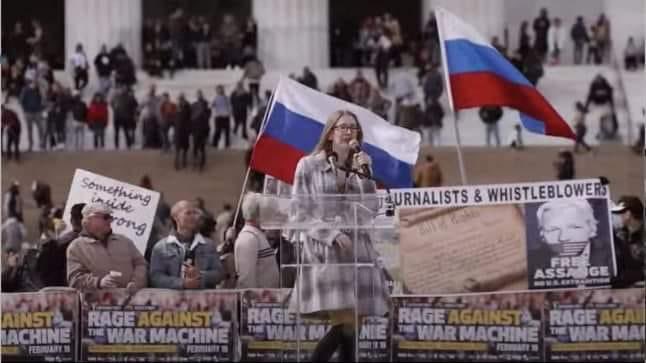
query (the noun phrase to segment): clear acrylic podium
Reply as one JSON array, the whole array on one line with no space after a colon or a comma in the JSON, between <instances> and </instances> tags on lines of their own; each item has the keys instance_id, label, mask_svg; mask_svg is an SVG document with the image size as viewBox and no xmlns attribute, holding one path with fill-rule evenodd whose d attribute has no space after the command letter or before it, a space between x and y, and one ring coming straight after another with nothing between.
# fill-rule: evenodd
<instances>
[{"instance_id":1,"label":"clear acrylic podium","mask_svg":"<svg viewBox=\"0 0 646 363\"><path fill-rule=\"evenodd\" d=\"M344 344L346 358L348 353L348 347L353 347L355 361L380 361L373 353L369 333L362 332L362 326L374 322L387 322L385 317L390 311L389 293L386 280L386 272L373 242L380 231L393 230L392 218L383 218L380 200L376 194L355 195L345 194L305 195L290 195L290 189L268 188L265 183L265 193L261 197L260 218L261 228L269 232L279 230L283 239L279 252L282 260L281 277L291 271L295 277L295 285L282 287L292 288L283 304L290 316L285 319L286 326L293 325L295 334L285 338L283 355L284 361L310 361L313 350L331 326L340 322L354 327L354 345ZM343 349L340 345L331 361L344 361ZM344 239L346 248L337 242Z\"/></svg>"}]
</instances>

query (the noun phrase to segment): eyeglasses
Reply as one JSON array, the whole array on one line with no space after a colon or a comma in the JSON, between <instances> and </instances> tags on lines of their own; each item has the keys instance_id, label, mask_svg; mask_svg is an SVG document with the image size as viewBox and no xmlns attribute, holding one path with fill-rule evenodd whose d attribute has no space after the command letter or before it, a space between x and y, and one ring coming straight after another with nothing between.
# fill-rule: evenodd
<instances>
[{"instance_id":1,"label":"eyeglasses","mask_svg":"<svg viewBox=\"0 0 646 363\"><path fill-rule=\"evenodd\" d=\"M338 126L334 126L334 129L337 130L344 132L349 132L347 131L355 132L359 130L359 127L354 125L340 125Z\"/></svg>"},{"instance_id":2,"label":"eyeglasses","mask_svg":"<svg viewBox=\"0 0 646 363\"><path fill-rule=\"evenodd\" d=\"M106 214L94 214L93 216L103 219L105 221L112 221L114 219L112 215Z\"/></svg>"}]
</instances>

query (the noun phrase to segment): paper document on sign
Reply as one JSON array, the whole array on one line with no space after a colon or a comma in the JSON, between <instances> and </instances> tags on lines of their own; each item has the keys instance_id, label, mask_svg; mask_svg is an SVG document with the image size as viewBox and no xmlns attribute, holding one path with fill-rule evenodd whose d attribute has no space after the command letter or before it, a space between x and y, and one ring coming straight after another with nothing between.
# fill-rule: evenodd
<instances>
[{"instance_id":1,"label":"paper document on sign","mask_svg":"<svg viewBox=\"0 0 646 363\"><path fill-rule=\"evenodd\" d=\"M403 209L399 210L400 226L400 248L402 273L405 286L411 293L420 294L453 293L515 289L527 289L527 265L525 227L521 208L516 205L487 205L489 206L438 208L417 208Z\"/></svg>"}]
</instances>

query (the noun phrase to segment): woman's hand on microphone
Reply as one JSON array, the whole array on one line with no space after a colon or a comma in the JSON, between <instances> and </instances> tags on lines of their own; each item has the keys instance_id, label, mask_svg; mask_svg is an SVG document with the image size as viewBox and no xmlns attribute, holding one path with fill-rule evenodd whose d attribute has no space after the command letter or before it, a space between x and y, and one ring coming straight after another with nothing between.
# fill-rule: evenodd
<instances>
[{"instance_id":1,"label":"woman's hand on microphone","mask_svg":"<svg viewBox=\"0 0 646 363\"><path fill-rule=\"evenodd\" d=\"M340 233L336 238L336 242L339 247L343 250L351 250L352 248L352 241L348 235L344 233Z\"/></svg>"},{"instance_id":2,"label":"woman's hand on microphone","mask_svg":"<svg viewBox=\"0 0 646 363\"><path fill-rule=\"evenodd\" d=\"M371 169L371 167L372 162L371 158L368 154L363 151L362 151L355 153L353 157L353 168L362 171L362 166L364 165L368 167L368 169Z\"/></svg>"}]
</instances>

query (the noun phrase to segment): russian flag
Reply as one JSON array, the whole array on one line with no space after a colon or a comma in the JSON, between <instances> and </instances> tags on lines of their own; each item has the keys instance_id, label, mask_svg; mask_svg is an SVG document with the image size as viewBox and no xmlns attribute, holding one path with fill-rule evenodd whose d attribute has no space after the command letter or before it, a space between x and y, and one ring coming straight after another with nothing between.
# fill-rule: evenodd
<instances>
[{"instance_id":1,"label":"russian flag","mask_svg":"<svg viewBox=\"0 0 646 363\"><path fill-rule=\"evenodd\" d=\"M453 110L493 105L510 107L519 111L522 124L529 131L546 135L575 139L575 135L570 127L530 82L502 55L494 48L471 26L444 9L436 9L436 14L445 66L449 81L448 88Z\"/></svg>"},{"instance_id":2,"label":"russian flag","mask_svg":"<svg viewBox=\"0 0 646 363\"><path fill-rule=\"evenodd\" d=\"M281 78L275 90L263 128L256 142L250 164L251 168L274 177L292 185L297 163L303 156L312 152L318 141L328 117L337 110L348 110L356 114L363 130L364 138L362 147L372 158L372 167L374 176L381 185L393 188L412 187L412 171L418 156L420 145L420 135L416 132L392 125L370 111L360 107L314 90L290 79Z\"/></svg>"}]
</instances>

